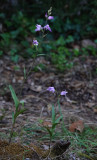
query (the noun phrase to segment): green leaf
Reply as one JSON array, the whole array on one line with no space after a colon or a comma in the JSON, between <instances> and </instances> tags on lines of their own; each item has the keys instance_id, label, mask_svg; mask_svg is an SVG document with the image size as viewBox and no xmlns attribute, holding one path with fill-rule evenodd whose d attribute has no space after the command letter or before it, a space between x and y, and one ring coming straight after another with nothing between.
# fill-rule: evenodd
<instances>
[{"instance_id":1,"label":"green leaf","mask_svg":"<svg viewBox=\"0 0 97 160\"><path fill-rule=\"evenodd\" d=\"M21 100L20 103L22 106L23 108L24 106L24 100Z\"/></svg>"},{"instance_id":2,"label":"green leaf","mask_svg":"<svg viewBox=\"0 0 97 160\"><path fill-rule=\"evenodd\" d=\"M17 55L11 56L11 60L16 63L17 63L19 59L19 55L15 54Z\"/></svg>"},{"instance_id":3,"label":"green leaf","mask_svg":"<svg viewBox=\"0 0 97 160\"><path fill-rule=\"evenodd\" d=\"M18 36L20 32L18 28L17 30L14 30L10 32L12 38L14 39Z\"/></svg>"},{"instance_id":4,"label":"green leaf","mask_svg":"<svg viewBox=\"0 0 97 160\"><path fill-rule=\"evenodd\" d=\"M47 127L45 127L47 130L50 136L51 138L52 136L52 131Z\"/></svg>"},{"instance_id":5,"label":"green leaf","mask_svg":"<svg viewBox=\"0 0 97 160\"><path fill-rule=\"evenodd\" d=\"M37 57L40 56L45 56L45 54L38 54Z\"/></svg>"},{"instance_id":6,"label":"green leaf","mask_svg":"<svg viewBox=\"0 0 97 160\"><path fill-rule=\"evenodd\" d=\"M18 98L17 97L13 88L10 84L9 87L9 88L11 92L12 97L14 101L16 110L17 110L20 103Z\"/></svg>"},{"instance_id":7,"label":"green leaf","mask_svg":"<svg viewBox=\"0 0 97 160\"><path fill-rule=\"evenodd\" d=\"M14 116L15 121L18 116L19 115L23 113L26 109L21 109L21 110L16 112Z\"/></svg>"},{"instance_id":8,"label":"green leaf","mask_svg":"<svg viewBox=\"0 0 97 160\"><path fill-rule=\"evenodd\" d=\"M56 45L59 45L64 46L66 42L65 41L63 36L60 36L58 40L56 41Z\"/></svg>"},{"instance_id":9,"label":"green leaf","mask_svg":"<svg viewBox=\"0 0 97 160\"><path fill-rule=\"evenodd\" d=\"M59 121L63 118L62 114L58 119L55 120L55 123L59 123Z\"/></svg>"},{"instance_id":10,"label":"green leaf","mask_svg":"<svg viewBox=\"0 0 97 160\"><path fill-rule=\"evenodd\" d=\"M19 111L19 114L25 113L23 112L26 111L26 109L22 109Z\"/></svg>"},{"instance_id":11,"label":"green leaf","mask_svg":"<svg viewBox=\"0 0 97 160\"><path fill-rule=\"evenodd\" d=\"M58 126L58 123L54 123L52 126L52 131L54 131L56 126L57 124Z\"/></svg>"}]
</instances>

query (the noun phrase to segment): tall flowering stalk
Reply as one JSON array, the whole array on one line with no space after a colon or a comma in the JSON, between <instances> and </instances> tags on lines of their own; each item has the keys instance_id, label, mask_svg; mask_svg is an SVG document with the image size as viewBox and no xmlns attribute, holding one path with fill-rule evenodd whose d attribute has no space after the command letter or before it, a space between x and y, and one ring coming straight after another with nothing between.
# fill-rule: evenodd
<instances>
[{"instance_id":1,"label":"tall flowering stalk","mask_svg":"<svg viewBox=\"0 0 97 160\"><path fill-rule=\"evenodd\" d=\"M36 24L35 32L37 32L42 33L42 37L40 38L44 38L47 34L44 33L48 31L51 32L52 32L52 31L47 21L50 20L55 19L53 18L55 17L51 16L52 6L45 15L46 21L45 25L43 26L39 24ZM39 43L37 39L35 37L33 40L33 45L35 48L35 50L33 50L33 60L34 58L33 62L33 66L30 67L28 72L26 72L26 68L24 68L24 78L21 90L20 91L20 95L21 95L24 84L27 80L28 77L31 72L35 62L35 58L38 56L42 56L41 55L43 56L45 54L37 54L38 50L38 47Z\"/></svg>"}]
</instances>

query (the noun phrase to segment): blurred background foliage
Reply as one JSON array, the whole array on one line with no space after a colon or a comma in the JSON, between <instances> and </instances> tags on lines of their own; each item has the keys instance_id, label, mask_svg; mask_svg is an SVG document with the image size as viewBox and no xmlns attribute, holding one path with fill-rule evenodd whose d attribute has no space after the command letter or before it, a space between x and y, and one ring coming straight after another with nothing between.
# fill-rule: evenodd
<instances>
[{"instance_id":1,"label":"blurred background foliage","mask_svg":"<svg viewBox=\"0 0 97 160\"><path fill-rule=\"evenodd\" d=\"M0 57L4 54L8 54L11 58L13 61L17 62L19 58L20 54L21 55L26 58L28 57L32 57L33 59L34 53L34 49L32 45L33 38L36 37L40 42L41 40L40 46L38 52L41 54L45 54L51 56L52 53L52 62L55 63L61 62L61 65L66 64L67 64L67 62L66 58L72 59L73 55L77 56L83 53L84 52L82 51L87 52L86 50L73 49L71 52L68 48L72 47L72 44L80 42L83 39L91 39L96 42L97 36L97 1L95 0L89 1L91 0L69 0L71 1L65 0L60 0L62 1L56 0L21 0L22 1L16 0L1 0L0 3ZM52 5L53 10L52 11L52 16L54 16L54 20L50 21L50 25L52 29L52 33L49 33L47 37L43 40L40 39L38 33L35 33L35 25L38 24L42 24L42 26L45 22L45 14L47 11ZM56 55L56 53L60 55L60 60L58 59L58 55ZM93 49L93 54L94 52L94 47ZM72 66L71 63L70 66Z\"/></svg>"},{"instance_id":2,"label":"blurred background foliage","mask_svg":"<svg viewBox=\"0 0 97 160\"><path fill-rule=\"evenodd\" d=\"M69 0L71 1L65 0L60 0L62 1L56 0L32 0L28 0L30 1L24 0L20 0L22 1L16 0L1 0L0 3L0 9L1 13L0 16L0 20L5 17L6 18L11 20L15 17L16 21L21 19L21 17L17 17L17 20L16 17L16 12L22 12L23 16L28 18L33 19L37 22L38 19L43 20L44 16L44 15L51 6L53 7L53 14L55 17L53 29L54 32L57 32L65 35L65 37L69 34L73 35L75 39L79 39L84 37L82 36L87 36L87 37L91 35L94 39L96 35L97 37L97 1L95 0L92 1L88 0ZM20 22L21 21L17 22L19 24ZM14 13L14 17L13 15Z\"/></svg>"}]
</instances>

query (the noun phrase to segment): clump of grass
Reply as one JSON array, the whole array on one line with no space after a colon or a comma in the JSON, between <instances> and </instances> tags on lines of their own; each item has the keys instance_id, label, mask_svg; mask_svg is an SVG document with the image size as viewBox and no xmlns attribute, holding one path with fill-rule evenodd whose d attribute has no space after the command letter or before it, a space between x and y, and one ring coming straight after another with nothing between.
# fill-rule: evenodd
<instances>
[{"instance_id":1,"label":"clump of grass","mask_svg":"<svg viewBox=\"0 0 97 160\"><path fill-rule=\"evenodd\" d=\"M79 155L80 156L86 157L84 156L87 155L86 158L92 157L90 158L97 156L97 128L95 128L85 127L84 131L81 133L77 133L71 134L72 136L71 138L73 151ZM90 157L87 157L88 156Z\"/></svg>"},{"instance_id":2,"label":"clump of grass","mask_svg":"<svg viewBox=\"0 0 97 160\"><path fill-rule=\"evenodd\" d=\"M63 129L63 124L61 124L62 129L60 130L61 129L57 126L56 130L56 134L54 134L53 138L52 136L52 141L57 141L55 140L61 139L65 140L69 139L70 143L71 141L71 146L69 150L69 155L72 154L73 154L77 157L86 159L95 160L96 160L97 154L97 128L93 128L91 127L85 126L84 131L82 133L76 132L73 133L68 130L69 129L65 127L65 124ZM47 131L44 127L38 125L38 123L34 124L30 126L25 126L24 131L25 131L25 135L26 135L28 139L32 139L32 136L34 139L34 137L39 141L49 141L49 135Z\"/></svg>"}]
</instances>

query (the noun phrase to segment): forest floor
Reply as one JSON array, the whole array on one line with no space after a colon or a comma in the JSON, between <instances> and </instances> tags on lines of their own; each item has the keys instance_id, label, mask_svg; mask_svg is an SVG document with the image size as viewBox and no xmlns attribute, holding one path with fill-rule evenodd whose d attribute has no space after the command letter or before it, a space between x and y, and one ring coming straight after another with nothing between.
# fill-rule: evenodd
<instances>
[{"instance_id":1,"label":"forest floor","mask_svg":"<svg viewBox=\"0 0 97 160\"><path fill-rule=\"evenodd\" d=\"M61 73L47 60L43 57L39 57L34 62L33 59L29 59L29 60L21 58L17 64L13 63L8 56L4 56L0 61L0 118L3 114L4 116L0 122L0 137L3 139L8 139L10 128L11 130L12 118L12 111L14 111L14 105L8 86L10 84L12 85L19 99L24 101L25 106L26 110L23 114L18 117L16 123L15 127L15 131L13 140L14 142L29 143L33 143L40 139L44 136L44 131L38 129L41 125L40 121L47 125L51 125L51 111L52 105L54 103L57 117L59 116L58 99L58 95L62 91L66 90L68 92L66 97L61 95L60 100L60 106L64 121L64 125L66 126L67 130L71 130L69 126L75 122L80 122L78 126L74 128L75 133L76 129L81 135L86 126L93 128L97 127L97 58L90 56L81 56L73 60L74 66L70 69L68 69ZM38 68L37 72L33 71L33 66L40 64L38 63L42 63L46 66L45 69ZM53 94L47 91L47 87L54 86L58 94ZM31 71L26 81L23 86L24 74L24 66L27 74L29 72L29 68L31 68ZM48 141L47 137L42 140L41 144L45 143L44 147L48 146ZM60 136L58 140L64 138ZM70 159L74 160L74 158L74 157ZM97 144L96 147L97 150ZM65 138L65 133L64 136ZM70 141L70 136L69 139Z\"/></svg>"}]
</instances>

